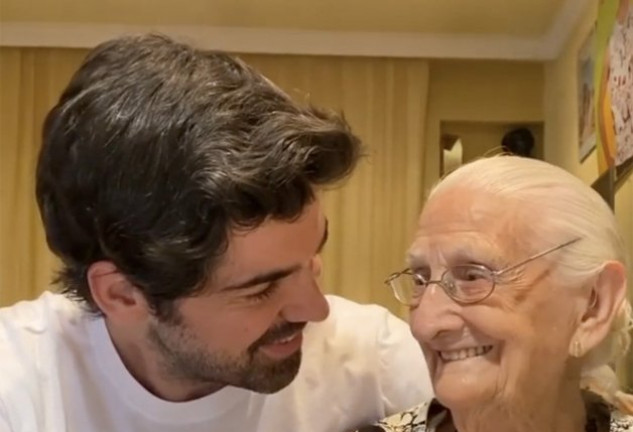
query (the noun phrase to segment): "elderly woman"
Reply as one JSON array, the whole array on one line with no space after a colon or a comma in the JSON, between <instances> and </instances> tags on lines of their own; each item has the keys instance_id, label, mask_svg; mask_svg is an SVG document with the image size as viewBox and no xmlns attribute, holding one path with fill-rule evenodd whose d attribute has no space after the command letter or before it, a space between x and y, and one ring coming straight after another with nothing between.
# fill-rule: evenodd
<instances>
[{"instance_id":1,"label":"elderly woman","mask_svg":"<svg viewBox=\"0 0 633 432\"><path fill-rule=\"evenodd\" d=\"M596 192L562 169L537 160L508 156L480 160L459 168L440 182L429 196L408 254L408 267L387 279L397 298L411 308L410 327L423 348L430 370L437 399L360 430L411 432L584 432L633 431L633 397L620 390L611 366L624 354L629 344L632 319L630 305L626 300L625 250L612 212Z\"/></svg>"}]
</instances>

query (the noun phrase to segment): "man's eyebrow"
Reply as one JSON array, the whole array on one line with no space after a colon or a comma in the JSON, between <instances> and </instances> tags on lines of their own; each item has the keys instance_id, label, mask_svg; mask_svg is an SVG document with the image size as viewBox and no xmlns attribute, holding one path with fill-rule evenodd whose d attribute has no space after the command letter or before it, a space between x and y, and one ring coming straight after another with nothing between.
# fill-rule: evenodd
<instances>
[{"instance_id":1,"label":"man's eyebrow","mask_svg":"<svg viewBox=\"0 0 633 432\"><path fill-rule=\"evenodd\" d=\"M283 278L298 270L300 267L300 265L296 265L285 269L278 269L268 272L256 275L245 281L223 287L220 291L228 291L244 289L252 287L261 284L278 280Z\"/></svg>"}]
</instances>

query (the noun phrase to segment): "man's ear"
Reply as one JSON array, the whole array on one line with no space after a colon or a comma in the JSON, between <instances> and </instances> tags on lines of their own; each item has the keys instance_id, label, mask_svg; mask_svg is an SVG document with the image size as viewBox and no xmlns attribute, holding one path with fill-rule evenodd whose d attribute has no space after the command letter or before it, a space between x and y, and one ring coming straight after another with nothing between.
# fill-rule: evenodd
<instances>
[{"instance_id":1,"label":"man's ear","mask_svg":"<svg viewBox=\"0 0 633 432\"><path fill-rule=\"evenodd\" d=\"M129 322L144 318L148 313L149 310L147 302L142 294L118 269L111 261L99 261L92 264L87 271L87 279L92 296L96 304L103 314L110 319L119 322Z\"/></svg>"},{"instance_id":2,"label":"man's ear","mask_svg":"<svg viewBox=\"0 0 633 432\"><path fill-rule=\"evenodd\" d=\"M613 321L621 307L626 295L626 271L624 265L617 261L608 261L604 265L596 279L586 303L586 307L571 344L570 348L572 355L579 357L596 347L605 339L609 332Z\"/></svg>"}]
</instances>

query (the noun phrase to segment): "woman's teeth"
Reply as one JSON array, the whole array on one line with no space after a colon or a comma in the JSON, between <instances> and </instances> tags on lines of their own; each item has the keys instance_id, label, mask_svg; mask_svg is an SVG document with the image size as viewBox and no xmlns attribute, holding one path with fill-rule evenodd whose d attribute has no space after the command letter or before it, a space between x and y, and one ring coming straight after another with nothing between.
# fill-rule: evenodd
<instances>
[{"instance_id":1,"label":"woman's teeth","mask_svg":"<svg viewBox=\"0 0 633 432\"><path fill-rule=\"evenodd\" d=\"M441 359L448 362L462 360L469 358L485 355L487 353L493 348L491 345L486 346L481 346L470 348L457 350L445 351L440 351L439 355Z\"/></svg>"}]
</instances>

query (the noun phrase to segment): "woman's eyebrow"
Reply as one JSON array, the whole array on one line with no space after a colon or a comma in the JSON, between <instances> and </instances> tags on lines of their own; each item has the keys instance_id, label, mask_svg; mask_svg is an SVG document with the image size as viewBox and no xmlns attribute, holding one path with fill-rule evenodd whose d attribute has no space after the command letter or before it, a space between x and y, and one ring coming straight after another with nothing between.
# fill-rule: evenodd
<instances>
[{"instance_id":1,"label":"woman's eyebrow","mask_svg":"<svg viewBox=\"0 0 633 432\"><path fill-rule=\"evenodd\" d=\"M464 242L454 246L447 247L444 251L434 252L438 254L445 263L450 264L465 262L483 264L495 265L504 261L503 256L498 248L484 244L480 247L467 242ZM427 248L419 247L414 247L407 254L406 260L411 268L415 268L428 267L429 262Z\"/></svg>"}]
</instances>

